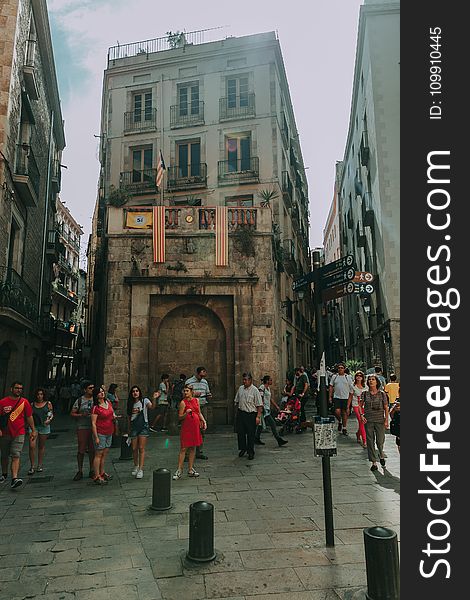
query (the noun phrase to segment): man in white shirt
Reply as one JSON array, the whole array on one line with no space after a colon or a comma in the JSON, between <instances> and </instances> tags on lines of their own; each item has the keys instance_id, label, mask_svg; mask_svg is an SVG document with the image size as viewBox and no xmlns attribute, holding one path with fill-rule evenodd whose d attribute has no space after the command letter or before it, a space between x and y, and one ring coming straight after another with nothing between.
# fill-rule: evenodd
<instances>
[{"instance_id":1,"label":"man in white shirt","mask_svg":"<svg viewBox=\"0 0 470 600\"><path fill-rule=\"evenodd\" d=\"M256 428L260 423L263 409L263 401L260 393L257 387L253 385L253 379L251 373L243 373L243 385L239 387L234 400L237 407L236 423L237 427L239 455L241 457L248 453L248 459L253 461L255 452L254 447Z\"/></svg>"},{"instance_id":2,"label":"man in white shirt","mask_svg":"<svg viewBox=\"0 0 470 600\"><path fill-rule=\"evenodd\" d=\"M338 431L343 433L344 435L348 435L347 430L348 411L353 395L353 381L351 376L345 372L345 367L344 363L339 363L337 366L338 372L331 377L329 388L329 400L330 404L333 403L336 417L338 421Z\"/></svg>"}]
</instances>

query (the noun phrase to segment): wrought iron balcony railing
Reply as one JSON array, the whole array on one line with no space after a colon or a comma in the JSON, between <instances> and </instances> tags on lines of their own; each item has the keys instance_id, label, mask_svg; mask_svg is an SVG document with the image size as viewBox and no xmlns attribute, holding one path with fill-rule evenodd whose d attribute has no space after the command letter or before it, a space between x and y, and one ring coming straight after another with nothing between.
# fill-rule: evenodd
<instances>
[{"instance_id":1,"label":"wrought iron balcony railing","mask_svg":"<svg viewBox=\"0 0 470 600\"><path fill-rule=\"evenodd\" d=\"M218 162L218 176L219 182L226 183L238 182L238 183L258 181L259 177L259 161L258 157L253 157L249 158L244 158L237 160L226 160Z\"/></svg>"},{"instance_id":2,"label":"wrought iron balcony railing","mask_svg":"<svg viewBox=\"0 0 470 600\"><path fill-rule=\"evenodd\" d=\"M203 188L207 186L207 167L206 163L200 163L200 164L177 166L169 167L167 171L167 186L169 190L174 190L196 188Z\"/></svg>"},{"instance_id":3,"label":"wrought iron balcony railing","mask_svg":"<svg viewBox=\"0 0 470 600\"><path fill-rule=\"evenodd\" d=\"M236 96L234 95L219 99L219 116L220 120L227 120L251 117L255 115L255 93L246 93Z\"/></svg>"},{"instance_id":4,"label":"wrought iron balcony railing","mask_svg":"<svg viewBox=\"0 0 470 600\"><path fill-rule=\"evenodd\" d=\"M204 123L204 104L203 100L198 102L190 102L185 105L174 105L170 107L170 127L173 128L194 126Z\"/></svg>"},{"instance_id":5,"label":"wrought iron balcony railing","mask_svg":"<svg viewBox=\"0 0 470 600\"><path fill-rule=\"evenodd\" d=\"M287 171L282 171L282 191L284 200L289 208L292 206L293 194L293 187L291 179Z\"/></svg>"},{"instance_id":6,"label":"wrought iron balcony railing","mask_svg":"<svg viewBox=\"0 0 470 600\"><path fill-rule=\"evenodd\" d=\"M31 321L36 322L38 318L37 303L37 296L25 282L23 279L13 268L2 266L0 269L0 307L10 308Z\"/></svg>"},{"instance_id":7,"label":"wrought iron balcony railing","mask_svg":"<svg viewBox=\"0 0 470 600\"><path fill-rule=\"evenodd\" d=\"M157 191L156 178L156 169L146 169L144 170L136 170L125 172L121 172L120 177L120 189L131 194L148 193Z\"/></svg>"},{"instance_id":8,"label":"wrought iron balcony railing","mask_svg":"<svg viewBox=\"0 0 470 600\"><path fill-rule=\"evenodd\" d=\"M15 173L19 175L27 176L30 180L33 188L37 196L39 194L40 180L40 174L34 155L32 148L29 144L17 144L17 157Z\"/></svg>"},{"instance_id":9,"label":"wrought iron balcony railing","mask_svg":"<svg viewBox=\"0 0 470 600\"><path fill-rule=\"evenodd\" d=\"M142 131L153 130L157 129L157 109L152 109L148 110L142 109L144 110L125 112L124 115L124 133L137 133Z\"/></svg>"}]
</instances>

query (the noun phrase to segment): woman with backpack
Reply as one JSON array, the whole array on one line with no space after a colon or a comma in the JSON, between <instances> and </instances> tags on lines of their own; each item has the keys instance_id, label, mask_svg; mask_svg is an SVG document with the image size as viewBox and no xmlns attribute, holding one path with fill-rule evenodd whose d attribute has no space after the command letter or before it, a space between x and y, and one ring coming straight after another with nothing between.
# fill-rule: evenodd
<instances>
[{"instance_id":1,"label":"woman with backpack","mask_svg":"<svg viewBox=\"0 0 470 600\"><path fill-rule=\"evenodd\" d=\"M50 424L53 418L53 408L51 403L47 399L45 388L38 388L35 392L32 404L33 418L38 436L35 438L30 438L29 448L30 468L27 475L32 475L36 472L42 472L46 441L50 433ZM34 468L37 445L38 447L38 461L36 469Z\"/></svg>"},{"instance_id":2,"label":"woman with backpack","mask_svg":"<svg viewBox=\"0 0 470 600\"><path fill-rule=\"evenodd\" d=\"M370 374L367 379L367 385L368 389L362 393L360 402L363 414L363 420L365 424L366 436L366 442L369 462L372 462L371 471L375 471L378 469L377 462L377 454L375 444L377 445L380 463L385 468L385 457L383 449L385 438L385 431L388 427L389 418L388 399L386 393L380 389L381 385L380 381L376 375Z\"/></svg>"},{"instance_id":3,"label":"woman with backpack","mask_svg":"<svg viewBox=\"0 0 470 600\"><path fill-rule=\"evenodd\" d=\"M155 409L156 401L158 397L158 392L154 392L152 402L149 398L143 397L141 389L137 386L132 386L128 396L127 407L128 424L129 436L131 440L134 464L134 467L131 474L138 479L143 478L143 470L145 458L145 451L147 440L149 436L149 409Z\"/></svg>"}]
</instances>

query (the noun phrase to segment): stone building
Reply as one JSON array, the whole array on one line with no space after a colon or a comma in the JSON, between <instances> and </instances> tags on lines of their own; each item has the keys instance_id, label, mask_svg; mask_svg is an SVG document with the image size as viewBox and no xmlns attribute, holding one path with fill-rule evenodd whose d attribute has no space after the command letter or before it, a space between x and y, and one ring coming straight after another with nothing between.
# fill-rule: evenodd
<instances>
[{"instance_id":1,"label":"stone building","mask_svg":"<svg viewBox=\"0 0 470 600\"><path fill-rule=\"evenodd\" d=\"M230 423L233 417L233 398L244 370L251 370L257 383L266 372L273 376L277 394L287 372L297 363L310 364L313 350L310 297L301 301L292 295L292 280L309 269L307 185L291 100L278 39L273 32L203 43L198 32L110 48L104 79L102 106L101 178L88 254L90 283L88 330L93 355L97 360L97 378L118 383L123 391L136 382L148 392L155 388L163 371L175 378L181 371L189 376L199 364L207 367L213 396L211 420L216 423ZM157 186L160 150L166 166L161 183Z\"/></svg>"},{"instance_id":2,"label":"stone building","mask_svg":"<svg viewBox=\"0 0 470 600\"><path fill-rule=\"evenodd\" d=\"M399 148L400 138L399 37L400 3L383 0L366 0L360 11L359 26L349 128L343 163L342 175L339 184L339 205L343 256L349 253L355 256L358 270L372 272L375 277L375 292L369 296L351 295L344 298L346 358L362 360L368 368L380 364L386 374L400 369L400 278L399 267L400 179Z\"/></svg>"},{"instance_id":3,"label":"stone building","mask_svg":"<svg viewBox=\"0 0 470 600\"><path fill-rule=\"evenodd\" d=\"M54 229L56 195L60 188L60 160L65 141L46 4L46 0L3 0L0 4L0 395L7 390L12 379L19 378L24 382L26 392L44 379L46 372L45 348L49 337L47 322L50 304L49 300L53 260L58 250L58 241L47 234Z\"/></svg>"},{"instance_id":4,"label":"stone building","mask_svg":"<svg viewBox=\"0 0 470 600\"><path fill-rule=\"evenodd\" d=\"M53 334L53 345L48 354L48 379L58 382L69 379L78 373L74 373L74 361L80 326L80 311L84 296L79 291L80 273L79 268L80 238L83 234L82 226L77 222L63 202L57 197L56 229L53 233L58 237L60 249L57 255L57 261L53 263L52 301L50 314L52 318Z\"/></svg>"}]
</instances>

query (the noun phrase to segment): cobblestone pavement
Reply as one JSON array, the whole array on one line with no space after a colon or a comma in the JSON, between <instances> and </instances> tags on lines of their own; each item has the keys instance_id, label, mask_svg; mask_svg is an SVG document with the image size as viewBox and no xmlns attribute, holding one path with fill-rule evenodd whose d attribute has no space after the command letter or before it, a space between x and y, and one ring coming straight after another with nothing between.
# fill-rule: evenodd
<instances>
[{"instance_id":1,"label":"cobblestone pavement","mask_svg":"<svg viewBox=\"0 0 470 600\"><path fill-rule=\"evenodd\" d=\"M47 446L44 472L27 478L27 452L23 454L21 471L26 484L18 490L10 490L9 483L0 485L0 599L9 600L29 598L49 600L201 600L205 599L246 600L345 600L361 596L366 582L362 528L377 524L390 527L399 533L399 456L392 436L386 435L387 467L371 473L366 453L352 436L338 436L338 456L331 459L334 509L335 549L325 548L321 459L313 457L312 431L286 436L290 443L280 449L268 431L262 436L267 445L258 448L254 462L237 456L236 436L229 431L207 435L205 449L210 459L196 464L201 477L172 482L172 508L164 513L147 510L152 500L152 469L163 467L175 470L180 439L161 433L150 435L144 479L137 480L131 476L132 461L119 461L120 448L111 449L108 468L115 478L106 486L94 486L87 480L72 482L76 468L74 428L67 417L57 421L55 431ZM216 560L203 566L190 567L184 559L189 537L189 504L202 499L214 504Z\"/></svg>"}]
</instances>

